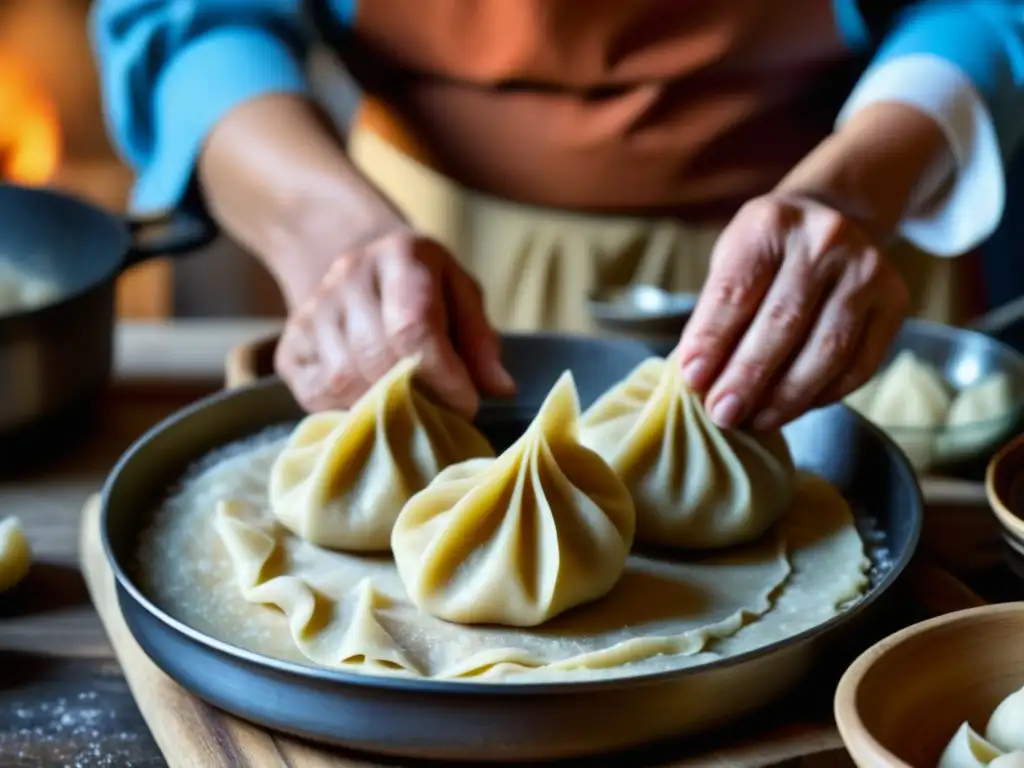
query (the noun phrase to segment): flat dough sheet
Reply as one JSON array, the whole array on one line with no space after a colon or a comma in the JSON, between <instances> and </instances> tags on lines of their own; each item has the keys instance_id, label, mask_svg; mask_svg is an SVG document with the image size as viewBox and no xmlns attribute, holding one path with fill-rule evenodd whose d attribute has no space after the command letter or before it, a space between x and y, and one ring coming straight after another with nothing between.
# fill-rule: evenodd
<instances>
[{"instance_id":1,"label":"flat dough sheet","mask_svg":"<svg viewBox=\"0 0 1024 768\"><path fill-rule=\"evenodd\" d=\"M139 558L140 581L153 601L175 618L215 638L272 657L364 673L510 683L631 676L706 663L781 640L828 620L861 596L867 586L869 562L848 505L825 480L801 474L792 509L760 542L710 557L680 559L655 553L633 554L623 578L605 599L571 611L533 630L453 625L420 613L407 598L391 558L330 552L303 541L275 522L267 506L267 477L284 440L272 435L206 458L166 503L143 538Z\"/></svg>"}]
</instances>

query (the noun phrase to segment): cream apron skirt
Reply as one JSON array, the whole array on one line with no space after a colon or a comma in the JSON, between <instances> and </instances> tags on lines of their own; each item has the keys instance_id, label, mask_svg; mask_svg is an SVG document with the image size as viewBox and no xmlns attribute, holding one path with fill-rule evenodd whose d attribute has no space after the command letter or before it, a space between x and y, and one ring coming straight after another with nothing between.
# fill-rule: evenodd
<instances>
[{"instance_id":1,"label":"cream apron skirt","mask_svg":"<svg viewBox=\"0 0 1024 768\"><path fill-rule=\"evenodd\" d=\"M388 196L418 230L445 245L482 286L489 318L500 330L552 330L590 332L595 330L587 309L587 296L594 289L649 283L674 292L698 293L704 281L713 245L725 223L691 226L677 220L575 213L508 202L468 190L416 160L357 121L349 135L348 152L354 163ZM913 315L942 322L959 322L962 303L955 274L959 260L935 258L901 245L891 254L911 290Z\"/></svg>"}]
</instances>

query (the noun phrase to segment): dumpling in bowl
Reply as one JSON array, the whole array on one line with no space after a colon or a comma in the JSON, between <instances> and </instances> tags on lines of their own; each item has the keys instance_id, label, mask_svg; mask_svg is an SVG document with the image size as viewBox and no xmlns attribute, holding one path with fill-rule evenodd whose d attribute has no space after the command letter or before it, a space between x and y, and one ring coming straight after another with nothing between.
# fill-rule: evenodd
<instances>
[{"instance_id":1,"label":"dumpling in bowl","mask_svg":"<svg viewBox=\"0 0 1024 768\"><path fill-rule=\"evenodd\" d=\"M986 739L994 745L1005 752L1018 751L1024 751L1024 688L1005 698L992 714L988 722L985 733Z\"/></svg>"},{"instance_id":2,"label":"dumpling in bowl","mask_svg":"<svg viewBox=\"0 0 1024 768\"><path fill-rule=\"evenodd\" d=\"M951 739L941 756L937 768L983 768L1002 755L1002 752L975 732L966 721Z\"/></svg>"},{"instance_id":3,"label":"dumpling in bowl","mask_svg":"<svg viewBox=\"0 0 1024 768\"><path fill-rule=\"evenodd\" d=\"M609 592L622 575L634 536L635 514L629 492L613 471L598 455L580 444L578 437L579 401L571 374L565 373L554 386L526 433L497 459L476 459L448 468L403 508L392 533L392 548L399 574L412 601L423 611L441 619L464 624L489 623L520 627L536 626L573 607L596 600Z\"/></svg>"},{"instance_id":4,"label":"dumpling in bowl","mask_svg":"<svg viewBox=\"0 0 1024 768\"><path fill-rule=\"evenodd\" d=\"M355 551L385 551L389 547L391 531L398 514L411 496L425 487L445 467L470 458L495 455L488 441L467 419L429 400L415 385L416 358L402 360L349 410L311 414L296 427L272 468L268 486L271 512L290 530L311 543L328 548Z\"/></svg>"},{"instance_id":5,"label":"dumpling in bowl","mask_svg":"<svg viewBox=\"0 0 1024 768\"><path fill-rule=\"evenodd\" d=\"M625 380L608 391L582 416L582 442L605 458L623 480L634 498L637 516L637 539L653 544L685 548L707 549L731 546L757 539L783 514L792 499L795 476L793 461L781 432L751 433L740 430L722 430L711 421L698 397L686 388L675 359L652 358L639 365Z\"/></svg>"}]
</instances>

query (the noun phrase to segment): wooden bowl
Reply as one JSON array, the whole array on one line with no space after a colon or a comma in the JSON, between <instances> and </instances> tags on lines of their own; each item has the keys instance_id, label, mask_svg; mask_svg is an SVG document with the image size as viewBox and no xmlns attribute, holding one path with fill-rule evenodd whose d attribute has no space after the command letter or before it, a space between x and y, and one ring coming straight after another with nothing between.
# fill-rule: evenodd
<instances>
[{"instance_id":1,"label":"wooden bowl","mask_svg":"<svg viewBox=\"0 0 1024 768\"><path fill-rule=\"evenodd\" d=\"M1024 546L1024 434L1018 436L1002 448L989 462L986 474L985 485L988 502L1006 536L1016 540L1019 545Z\"/></svg>"},{"instance_id":2,"label":"wooden bowl","mask_svg":"<svg viewBox=\"0 0 1024 768\"><path fill-rule=\"evenodd\" d=\"M850 666L839 683L835 699L835 716L842 740L856 764L862 768L929 768L936 765L941 753L962 722L968 720L978 732L983 730L992 712L1004 698L1024 686L1024 601L974 608L941 616L909 627L873 645Z\"/></svg>"}]
</instances>

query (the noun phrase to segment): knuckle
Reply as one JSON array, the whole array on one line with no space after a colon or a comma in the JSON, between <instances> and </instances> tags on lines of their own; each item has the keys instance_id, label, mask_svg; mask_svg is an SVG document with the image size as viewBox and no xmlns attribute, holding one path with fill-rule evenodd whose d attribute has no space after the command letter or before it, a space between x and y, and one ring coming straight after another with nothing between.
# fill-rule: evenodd
<instances>
[{"instance_id":1,"label":"knuckle","mask_svg":"<svg viewBox=\"0 0 1024 768\"><path fill-rule=\"evenodd\" d=\"M431 335L431 329L423 317L409 315L388 332L388 339L394 349L403 355L411 354L421 348L429 339Z\"/></svg>"},{"instance_id":2,"label":"knuckle","mask_svg":"<svg viewBox=\"0 0 1024 768\"><path fill-rule=\"evenodd\" d=\"M801 328L804 321L805 309L802 302L794 298L787 298L775 302L768 309L767 318L774 332L785 334L795 332Z\"/></svg>"},{"instance_id":3,"label":"knuckle","mask_svg":"<svg viewBox=\"0 0 1024 768\"><path fill-rule=\"evenodd\" d=\"M729 367L736 381L741 382L746 386L759 386L766 382L771 372L769 364L765 361L757 359L748 358L746 359L739 359L730 363Z\"/></svg>"},{"instance_id":4,"label":"knuckle","mask_svg":"<svg viewBox=\"0 0 1024 768\"><path fill-rule=\"evenodd\" d=\"M843 324L829 329L822 334L819 344L819 356L826 361L836 361L847 358L852 352L855 342L855 337L852 326Z\"/></svg>"}]
</instances>

